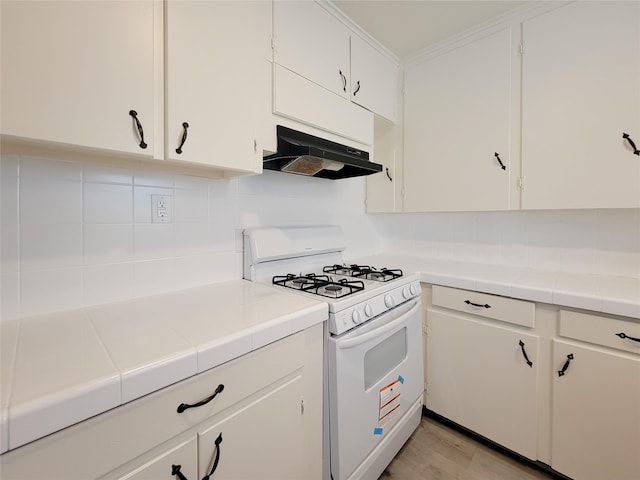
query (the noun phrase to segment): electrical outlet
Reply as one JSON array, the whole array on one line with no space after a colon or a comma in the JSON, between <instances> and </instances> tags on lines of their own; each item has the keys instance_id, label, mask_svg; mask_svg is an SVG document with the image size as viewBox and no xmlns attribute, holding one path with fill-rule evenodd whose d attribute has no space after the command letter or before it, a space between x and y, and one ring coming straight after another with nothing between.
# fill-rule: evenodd
<instances>
[{"instance_id":1,"label":"electrical outlet","mask_svg":"<svg viewBox=\"0 0 640 480\"><path fill-rule=\"evenodd\" d=\"M171 199L173 198L169 195L151 195L152 205L152 223L172 223L172 204Z\"/></svg>"}]
</instances>

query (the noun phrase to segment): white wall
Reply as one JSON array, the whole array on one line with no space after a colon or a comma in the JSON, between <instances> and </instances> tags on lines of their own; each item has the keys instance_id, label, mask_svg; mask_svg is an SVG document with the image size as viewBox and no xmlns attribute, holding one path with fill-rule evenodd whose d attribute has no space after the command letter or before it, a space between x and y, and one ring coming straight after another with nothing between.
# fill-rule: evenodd
<instances>
[{"instance_id":1,"label":"white wall","mask_svg":"<svg viewBox=\"0 0 640 480\"><path fill-rule=\"evenodd\" d=\"M244 227L313 224L340 224L347 235L347 260L385 250L439 258L640 278L640 210L611 210L367 215L364 210L365 182L363 178L330 181L267 171L261 175L229 180L216 180L165 173L153 168L118 168L28 156L6 155L1 157L1 319L38 314L127 299L242 277L242 257L239 233ZM151 224L151 194L173 195L173 223Z\"/></svg>"},{"instance_id":2,"label":"white wall","mask_svg":"<svg viewBox=\"0 0 640 480\"><path fill-rule=\"evenodd\" d=\"M460 213L399 214L372 215L371 219L380 235L383 249L394 252L446 259L590 274L599 274L640 278L640 209L612 210L528 211Z\"/></svg>"},{"instance_id":3,"label":"white wall","mask_svg":"<svg viewBox=\"0 0 640 480\"><path fill-rule=\"evenodd\" d=\"M374 253L380 247L369 219L364 213L365 182L363 178L334 181L269 172L259 176L220 180L164 173L152 168L117 168L16 155L4 155L1 159L2 320L143 296L242 277L241 230L245 227L328 223L343 225L347 237L348 255L356 256ZM151 223L151 194L173 195L173 222L169 224Z\"/></svg>"}]
</instances>

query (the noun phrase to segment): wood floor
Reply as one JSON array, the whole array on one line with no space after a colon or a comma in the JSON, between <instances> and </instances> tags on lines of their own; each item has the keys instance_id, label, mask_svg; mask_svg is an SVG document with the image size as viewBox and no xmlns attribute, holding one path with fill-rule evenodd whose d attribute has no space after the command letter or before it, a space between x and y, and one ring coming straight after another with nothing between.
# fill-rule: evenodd
<instances>
[{"instance_id":1,"label":"wood floor","mask_svg":"<svg viewBox=\"0 0 640 480\"><path fill-rule=\"evenodd\" d=\"M424 414L420 425L395 458L379 478L380 480L530 480L551 479L555 477L549 473L527 464L484 443L452 428Z\"/></svg>"}]
</instances>

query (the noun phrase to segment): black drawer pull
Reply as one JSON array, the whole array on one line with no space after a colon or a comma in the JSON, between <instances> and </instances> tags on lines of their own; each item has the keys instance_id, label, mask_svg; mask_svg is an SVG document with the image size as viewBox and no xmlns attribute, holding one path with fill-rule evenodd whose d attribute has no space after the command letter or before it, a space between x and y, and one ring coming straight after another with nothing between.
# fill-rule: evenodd
<instances>
[{"instance_id":1,"label":"black drawer pull","mask_svg":"<svg viewBox=\"0 0 640 480\"><path fill-rule=\"evenodd\" d=\"M390 182L391 181L392 183L393 179L390 175L388 167L385 168L386 175Z\"/></svg>"},{"instance_id":2,"label":"black drawer pull","mask_svg":"<svg viewBox=\"0 0 640 480\"><path fill-rule=\"evenodd\" d=\"M567 359L564 364L562 368L558 373L559 377L564 376L571 362L574 358L573 354L568 354L567 357Z\"/></svg>"},{"instance_id":3,"label":"black drawer pull","mask_svg":"<svg viewBox=\"0 0 640 480\"><path fill-rule=\"evenodd\" d=\"M532 368L533 364L529 359L525 349L525 343L521 340L519 340L519 345L521 348L522 353L528 366Z\"/></svg>"},{"instance_id":4,"label":"black drawer pull","mask_svg":"<svg viewBox=\"0 0 640 480\"><path fill-rule=\"evenodd\" d=\"M476 307L484 308L487 309L492 307L488 304L484 304L484 305L472 302L469 300L465 300L464 304L470 305Z\"/></svg>"},{"instance_id":5,"label":"black drawer pull","mask_svg":"<svg viewBox=\"0 0 640 480\"><path fill-rule=\"evenodd\" d=\"M339 70L339 73L342 80L343 86L343 90L346 94L346 90L347 80L345 76L342 72L343 71Z\"/></svg>"},{"instance_id":6,"label":"black drawer pull","mask_svg":"<svg viewBox=\"0 0 640 480\"><path fill-rule=\"evenodd\" d=\"M187 138L187 131L189 127L189 125L186 121L182 124L183 128L183 133L182 137L181 142L176 150L177 155L182 153L182 148Z\"/></svg>"},{"instance_id":7,"label":"black drawer pull","mask_svg":"<svg viewBox=\"0 0 640 480\"><path fill-rule=\"evenodd\" d=\"M177 476L179 480L188 480L180 470L181 469L181 465L172 465L172 471L171 475L173 476Z\"/></svg>"},{"instance_id":8,"label":"black drawer pull","mask_svg":"<svg viewBox=\"0 0 640 480\"><path fill-rule=\"evenodd\" d=\"M628 339L636 342L640 342L640 338L633 337L629 336L622 332L620 333L614 334L616 335L622 339Z\"/></svg>"},{"instance_id":9,"label":"black drawer pull","mask_svg":"<svg viewBox=\"0 0 640 480\"><path fill-rule=\"evenodd\" d=\"M210 472L201 479L204 480L209 480L210 478L214 473L217 468L219 462L220 456L220 445L222 442L222 434L221 432L215 441L215 456L212 467Z\"/></svg>"},{"instance_id":10,"label":"black drawer pull","mask_svg":"<svg viewBox=\"0 0 640 480\"><path fill-rule=\"evenodd\" d=\"M214 399L219 393L223 391L224 387L224 384L219 384L212 395L194 404L189 404L181 403L177 408L177 413L182 413L186 410L190 408L200 407L208 403Z\"/></svg>"},{"instance_id":11,"label":"black drawer pull","mask_svg":"<svg viewBox=\"0 0 640 480\"><path fill-rule=\"evenodd\" d=\"M506 167L501 160L498 153L496 152L495 151L494 155L500 165L503 170L506 170Z\"/></svg>"},{"instance_id":12,"label":"black drawer pull","mask_svg":"<svg viewBox=\"0 0 640 480\"><path fill-rule=\"evenodd\" d=\"M627 133L623 133L623 139L626 139L629 144L632 148L633 149L633 153L640 156L640 149L639 151L634 142Z\"/></svg>"},{"instance_id":13,"label":"black drawer pull","mask_svg":"<svg viewBox=\"0 0 640 480\"><path fill-rule=\"evenodd\" d=\"M134 120L139 134L140 140L140 145L139 143L140 148L145 149L147 148L147 145L144 140L144 133L142 125L137 116L138 115L136 111L134 110L130 110L129 112L130 116L132 116Z\"/></svg>"},{"instance_id":14,"label":"black drawer pull","mask_svg":"<svg viewBox=\"0 0 640 480\"><path fill-rule=\"evenodd\" d=\"M355 96L359 91L361 87L359 79L357 82L357 85L354 91L353 95Z\"/></svg>"}]
</instances>

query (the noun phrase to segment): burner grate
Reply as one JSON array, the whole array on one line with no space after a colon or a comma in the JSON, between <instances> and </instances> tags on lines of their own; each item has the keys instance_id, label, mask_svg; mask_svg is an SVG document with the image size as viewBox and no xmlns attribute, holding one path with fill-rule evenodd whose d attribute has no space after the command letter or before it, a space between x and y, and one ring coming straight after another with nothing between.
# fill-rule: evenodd
<instances>
[{"instance_id":1,"label":"burner grate","mask_svg":"<svg viewBox=\"0 0 640 480\"><path fill-rule=\"evenodd\" d=\"M355 264L347 265L340 265L336 264L331 266L327 266L323 268L323 272L332 274L349 276L356 278L362 278L373 281L386 282L403 276L403 273L401 269L390 269L386 268L379 269L366 265L359 265Z\"/></svg>"},{"instance_id":2,"label":"burner grate","mask_svg":"<svg viewBox=\"0 0 640 480\"><path fill-rule=\"evenodd\" d=\"M275 276L271 279L273 284L282 286L330 298L341 298L366 289L363 281L356 280L349 281L344 278L337 282L331 280L328 275L317 275L313 274L301 275L288 274L284 276Z\"/></svg>"}]
</instances>

